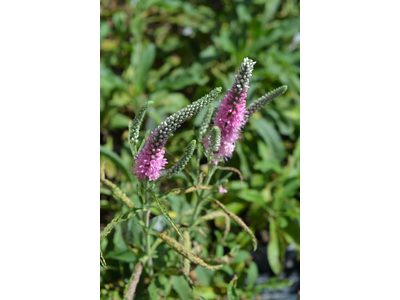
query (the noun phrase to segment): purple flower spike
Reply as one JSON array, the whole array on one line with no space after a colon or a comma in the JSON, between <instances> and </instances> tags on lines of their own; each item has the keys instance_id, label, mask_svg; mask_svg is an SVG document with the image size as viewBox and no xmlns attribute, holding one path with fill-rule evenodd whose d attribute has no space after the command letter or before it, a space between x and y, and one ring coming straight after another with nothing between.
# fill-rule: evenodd
<instances>
[{"instance_id":1,"label":"purple flower spike","mask_svg":"<svg viewBox=\"0 0 400 300\"><path fill-rule=\"evenodd\" d=\"M221 144L218 152L214 154L214 157L224 159L231 158L232 154L235 149L235 144L239 137L241 130L245 123L247 114L246 108L246 101L249 79L253 70L255 62L251 59L245 58L239 69L232 87L225 96L223 101L220 100L221 104L215 116L213 126L218 126L221 131ZM209 152L208 137L206 137L203 142L203 143L208 153ZM213 160L213 164L217 164L217 160Z\"/></svg>"}]
</instances>

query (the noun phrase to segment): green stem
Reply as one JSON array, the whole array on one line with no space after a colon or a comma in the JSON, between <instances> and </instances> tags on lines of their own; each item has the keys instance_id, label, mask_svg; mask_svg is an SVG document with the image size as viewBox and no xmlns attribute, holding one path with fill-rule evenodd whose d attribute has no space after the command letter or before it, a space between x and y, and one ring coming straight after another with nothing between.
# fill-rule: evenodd
<instances>
[{"instance_id":1,"label":"green stem","mask_svg":"<svg viewBox=\"0 0 400 300\"><path fill-rule=\"evenodd\" d=\"M152 277L154 272L153 271L153 261L151 257L151 244L150 235L148 231L150 228L150 208L148 208L148 210L144 212L143 213L143 218L146 226L146 230L145 235L146 233L146 240L145 238L146 244L146 251L148 258L147 263L149 276ZM143 199L143 203L146 204L150 205L150 201L148 200L147 193L147 184L146 180L144 184Z\"/></svg>"},{"instance_id":2,"label":"green stem","mask_svg":"<svg viewBox=\"0 0 400 300\"><path fill-rule=\"evenodd\" d=\"M194 220L197 219L198 214L200 210L201 205L200 205L203 198L204 190L201 190L196 201L197 201L195 207L194 212L191 219L190 224L193 224ZM205 181L205 185L208 186L213 174L214 170L214 166L211 166L211 168L209 163L208 167L209 171L207 174Z\"/></svg>"}]
</instances>

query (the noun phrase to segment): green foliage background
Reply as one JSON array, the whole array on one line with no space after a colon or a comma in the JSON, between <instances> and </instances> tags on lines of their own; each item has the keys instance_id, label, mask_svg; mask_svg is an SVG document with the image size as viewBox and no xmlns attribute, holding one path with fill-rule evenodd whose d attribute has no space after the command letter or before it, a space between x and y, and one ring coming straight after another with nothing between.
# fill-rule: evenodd
<instances>
[{"instance_id":1,"label":"green foliage background","mask_svg":"<svg viewBox=\"0 0 400 300\"><path fill-rule=\"evenodd\" d=\"M107 178L119 185L135 204L135 179L130 172L132 159L127 138L129 120L133 118L141 105L151 100L155 102L148 112L141 132L152 130L166 117L201 97L217 86L222 86L221 100L234 80L234 76L245 56L257 61L251 81L247 100L248 104L269 91L284 84L288 86L288 91L252 117L246 126L232 158L224 165L240 169L246 182L241 185L237 175L233 174L227 187L228 192L218 199L244 220L256 235L259 244L268 244L268 257L272 270L278 275L283 269L284 249L290 243L294 243L298 249L300 244L299 225L299 189L300 183L299 166L299 134L300 53L299 45L294 36L299 33L299 1L182 1L176 0L124 1L102 0L100 24L100 72L101 94L100 128L101 160L108 159L105 170ZM101 272L102 299L121 299L123 288L132 271L137 258L130 249L141 242L135 231L136 221L132 218L126 225L116 225L114 233L102 241L102 247L109 267ZM251 241L244 233L229 236L232 246L241 245L236 258L226 270L214 273L203 269L195 269L204 299L224 299L232 274L238 274L238 293L246 298L259 272L250 255ZM171 154L179 157L194 135L192 128L199 127L204 111L183 125L165 147ZM124 210L121 204L113 199L109 190L101 187L101 229ZM170 205L171 215L178 215L191 200L189 196L176 196ZM174 276L172 280L170 299L179 299L184 293L182 277ZM220 250L210 234L204 243L213 255ZM179 186L180 179L168 180L159 188L163 191ZM214 231L217 236L223 227L216 219ZM249 276L250 288L242 288L245 276ZM274 281L269 284L276 288L285 283ZM240 231L232 222L232 232ZM261 288L254 287L253 293Z\"/></svg>"}]
</instances>

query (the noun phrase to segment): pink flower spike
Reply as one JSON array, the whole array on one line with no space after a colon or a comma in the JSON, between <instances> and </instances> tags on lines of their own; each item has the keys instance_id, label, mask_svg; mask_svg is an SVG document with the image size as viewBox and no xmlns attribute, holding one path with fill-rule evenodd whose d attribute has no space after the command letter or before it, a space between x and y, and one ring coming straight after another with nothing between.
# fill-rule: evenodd
<instances>
[{"instance_id":1,"label":"pink flower spike","mask_svg":"<svg viewBox=\"0 0 400 300\"><path fill-rule=\"evenodd\" d=\"M134 170L135 174L139 180L144 180L147 176L150 182L157 179L161 176L161 170L165 169L165 165L167 164L167 159L164 158L165 151L163 150L159 151L156 156L152 155L150 156L145 149L138 154L136 154L135 165Z\"/></svg>"},{"instance_id":2,"label":"pink flower spike","mask_svg":"<svg viewBox=\"0 0 400 300\"><path fill-rule=\"evenodd\" d=\"M235 149L235 142L239 139L241 130L245 123L247 115L246 105L246 101L249 79L253 70L255 62L245 57L244 61L239 69L232 87L225 96L215 116L212 127L217 126L220 128L221 134L221 144L218 152L214 153L214 157L220 158L226 161L231 158L232 154ZM203 140L203 144L205 147L207 152L210 153L208 142L208 136ZM214 165L218 163L218 160L213 160Z\"/></svg>"}]
</instances>

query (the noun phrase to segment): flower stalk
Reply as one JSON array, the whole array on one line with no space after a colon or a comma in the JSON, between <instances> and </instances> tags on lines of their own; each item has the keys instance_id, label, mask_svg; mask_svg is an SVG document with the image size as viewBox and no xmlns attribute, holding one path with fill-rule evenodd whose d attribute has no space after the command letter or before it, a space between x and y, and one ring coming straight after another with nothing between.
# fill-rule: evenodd
<instances>
[{"instance_id":1,"label":"flower stalk","mask_svg":"<svg viewBox=\"0 0 400 300\"><path fill-rule=\"evenodd\" d=\"M153 268L153 263L151 249L151 240L149 232L150 228L150 209L146 209L148 210L143 212L143 220L145 224L146 230L145 235L145 239L146 253L148 257L147 259L147 263L148 273L150 277L152 277L154 273ZM143 186L143 191L142 195L143 201L143 206L148 205L150 205L150 202L148 198L147 189L147 181L144 181Z\"/></svg>"}]
</instances>

